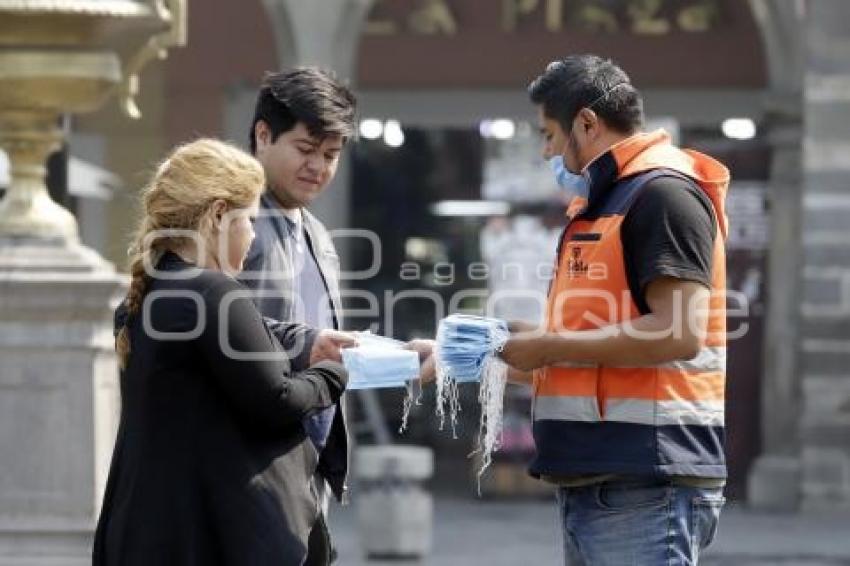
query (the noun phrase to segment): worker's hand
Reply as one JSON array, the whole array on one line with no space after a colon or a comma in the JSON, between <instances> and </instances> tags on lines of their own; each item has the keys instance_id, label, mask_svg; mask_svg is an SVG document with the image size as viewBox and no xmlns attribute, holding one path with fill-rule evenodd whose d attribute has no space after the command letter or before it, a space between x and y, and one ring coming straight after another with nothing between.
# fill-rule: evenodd
<instances>
[{"instance_id":1,"label":"worker's hand","mask_svg":"<svg viewBox=\"0 0 850 566\"><path fill-rule=\"evenodd\" d=\"M539 326L526 321L515 320L511 320L507 322L508 330L513 334L520 333L531 332L535 331Z\"/></svg>"},{"instance_id":2,"label":"worker's hand","mask_svg":"<svg viewBox=\"0 0 850 566\"><path fill-rule=\"evenodd\" d=\"M333 330L321 330L318 334L313 344L310 357L310 366L322 361L327 360L338 362L342 362L340 350L344 348L357 346L357 340L349 333Z\"/></svg>"},{"instance_id":3,"label":"worker's hand","mask_svg":"<svg viewBox=\"0 0 850 566\"><path fill-rule=\"evenodd\" d=\"M524 321L511 320L513 321L507 321L508 329L512 334L530 334L535 333L540 335L544 332L544 328L541 325Z\"/></svg>"},{"instance_id":4,"label":"worker's hand","mask_svg":"<svg viewBox=\"0 0 850 566\"><path fill-rule=\"evenodd\" d=\"M404 346L405 349L416 351L419 355L420 365L420 373L419 378L422 385L435 381L436 376L436 365L434 351L436 344L435 340L421 339L413 339Z\"/></svg>"},{"instance_id":5,"label":"worker's hand","mask_svg":"<svg viewBox=\"0 0 850 566\"><path fill-rule=\"evenodd\" d=\"M546 365L544 346L546 338L532 333L525 333L525 335L515 335L508 340L499 356L510 366L518 370L527 371L537 369Z\"/></svg>"}]
</instances>

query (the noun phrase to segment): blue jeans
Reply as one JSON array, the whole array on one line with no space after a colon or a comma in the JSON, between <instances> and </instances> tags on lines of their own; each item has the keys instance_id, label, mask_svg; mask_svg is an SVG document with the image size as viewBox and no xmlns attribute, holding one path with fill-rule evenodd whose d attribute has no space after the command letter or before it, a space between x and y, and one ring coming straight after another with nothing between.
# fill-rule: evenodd
<instances>
[{"instance_id":1,"label":"blue jeans","mask_svg":"<svg viewBox=\"0 0 850 566\"><path fill-rule=\"evenodd\" d=\"M558 488L557 495L561 524L564 540L565 565L570 566L696 566L702 550L710 544L716 535L720 511L725 501L721 488L706 489L671 485L663 480L620 480L609 483L576 488Z\"/></svg>"}]
</instances>

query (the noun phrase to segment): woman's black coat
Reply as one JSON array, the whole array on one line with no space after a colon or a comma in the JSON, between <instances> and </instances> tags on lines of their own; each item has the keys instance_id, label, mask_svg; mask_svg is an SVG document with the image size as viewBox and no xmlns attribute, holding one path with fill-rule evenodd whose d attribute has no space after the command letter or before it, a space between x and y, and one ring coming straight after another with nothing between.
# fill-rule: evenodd
<instances>
[{"instance_id":1,"label":"woman's black coat","mask_svg":"<svg viewBox=\"0 0 850 566\"><path fill-rule=\"evenodd\" d=\"M328 361L294 375L245 290L238 282L220 272L197 270L169 252L158 265L162 275L152 278L142 311L130 319L131 355L121 377L121 420L94 545L94 566L272 566L298 566L304 560L309 532L317 517L317 501L309 485L317 464L317 454L300 423L307 414L335 403L345 387L345 369ZM127 312L120 307L116 314L116 328L122 326Z\"/></svg>"}]
</instances>

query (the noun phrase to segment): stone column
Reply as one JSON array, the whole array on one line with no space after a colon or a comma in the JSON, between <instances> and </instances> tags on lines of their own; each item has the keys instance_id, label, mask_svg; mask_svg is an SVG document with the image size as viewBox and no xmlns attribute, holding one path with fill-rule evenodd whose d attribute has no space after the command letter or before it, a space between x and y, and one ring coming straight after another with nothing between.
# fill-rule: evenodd
<instances>
[{"instance_id":1,"label":"stone column","mask_svg":"<svg viewBox=\"0 0 850 566\"><path fill-rule=\"evenodd\" d=\"M772 148L769 188L771 219L771 239L768 266L767 290L768 308L766 315L764 354L764 372L761 382L761 423L762 453L753 465L748 482L748 503L754 507L779 510L794 510L799 506L800 480L799 439L800 387L799 371L800 273L802 263L800 238L802 195L802 103L804 54L803 15L798 9L799 5L785 0L749 0L752 11L762 33L770 80L770 90L766 102L764 127Z\"/></svg>"},{"instance_id":2,"label":"stone column","mask_svg":"<svg viewBox=\"0 0 850 566\"><path fill-rule=\"evenodd\" d=\"M798 347L800 280L799 276L802 262L800 236L802 196L801 181L802 155L802 125L798 97L789 97L784 99L774 99L766 118L767 135L772 147L769 193L771 220L771 233L767 280L768 310L766 316L764 347L764 372L761 382L761 423L762 453L753 465L748 482L748 503L758 509L793 510L798 507L800 484L799 441L797 432L799 409Z\"/></svg>"},{"instance_id":3,"label":"stone column","mask_svg":"<svg viewBox=\"0 0 850 566\"><path fill-rule=\"evenodd\" d=\"M750 479L750 502L761 507L816 509L829 508L850 509L850 240L845 232L850 208L850 161L850 60L850 33L844 24L850 16L850 4L842 0L820 0L807 3L799 50L803 60L801 108L802 126L797 135L792 112L786 114L784 133L777 138L772 177L773 234L770 281L770 315L763 386L763 456L757 461ZM782 69L782 55L787 53L787 44L775 42L774 69ZM795 137L802 138L800 149L796 150ZM786 80L781 86L787 87L794 82Z\"/></svg>"},{"instance_id":4,"label":"stone column","mask_svg":"<svg viewBox=\"0 0 850 566\"><path fill-rule=\"evenodd\" d=\"M118 411L117 375L111 332L111 312L124 286L124 278L94 252L80 245L75 217L50 199L45 184L47 156L61 145L62 135L58 125L60 101L79 111L99 104L120 79L118 57L108 53L68 53L10 49L0 54L0 87L6 90L0 94L0 145L10 157L11 188L0 204L0 566L63 564L76 565L90 564L91 539L108 468Z\"/></svg>"},{"instance_id":5,"label":"stone column","mask_svg":"<svg viewBox=\"0 0 850 566\"><path fill-rule=\"evenodd\" d=\"M850 3L845 0L819 0L807 4L807 61L805 79L804 110L805 129L803 157L802 292L801 298L800 357L802 408L800 427L802 474L802 504L804 509L838 508L850 510L850 240L847 230L850 213L850 65L850 27Z\"/></svg>"},{"instance_id":6,"label":"stone column","mask_svg":"<svg viewBox=\"0 0 850 566\"><path fill-rule=\"evenodd\" d=\"M113 351L111 312L124 287L124 278L97 254L79 244L28 238L0 238L0 566L81 565L90 564L91 539L106 478L117 421L118 397L116 363Z\"/></svg>"}]
</instances>

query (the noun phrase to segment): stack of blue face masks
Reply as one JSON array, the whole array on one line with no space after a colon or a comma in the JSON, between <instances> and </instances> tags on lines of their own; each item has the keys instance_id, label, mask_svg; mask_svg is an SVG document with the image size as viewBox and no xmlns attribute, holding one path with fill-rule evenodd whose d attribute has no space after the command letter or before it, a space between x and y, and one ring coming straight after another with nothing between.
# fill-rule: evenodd
<instances>
[{"instance_id":1,"label":"stack of blue face masks","mask_svg":"<svg viewBox=\"0 0 850 566\"><path fill-rule=\"evenodd\" d=\"M465 315L451 315L441 321L438 329L437 340L438 365L445 374L457 383L479 381L488 358L501 349L509 336L507 325L504 320Z\"/></svg>"},{"instance_id":2,"label":"stack of blue face masks","mask_svg":"<svg viewBox=\"0 0 850 566\"><path fill-rule=\"evenodd\" d=\"M403 349L404 343L391 339L366 333L356 333L358 347L341 349L343 362L349 374L347 390L406 387L408 382L418 377L420 369L418 352Z\"/></svg>"}]
</instances>

